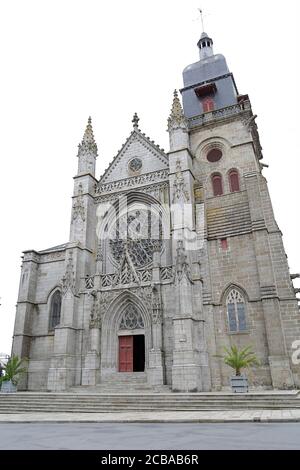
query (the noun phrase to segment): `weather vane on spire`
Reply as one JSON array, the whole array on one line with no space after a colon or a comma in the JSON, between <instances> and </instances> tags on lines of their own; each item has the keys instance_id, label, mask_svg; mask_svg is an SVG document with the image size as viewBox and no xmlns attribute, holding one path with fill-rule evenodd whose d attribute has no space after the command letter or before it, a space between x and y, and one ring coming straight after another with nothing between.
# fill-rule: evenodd
<instances>
[{"instance_id":1,"label":"weather vane on spire","mask_svg":"<svg viewBox=\"0 0 300 470\"><path fill-rule=\"evenodd\" d=\"M204 23L203 14L203 10L200 8L198 8L199 12L200 12L200 16L202 27L202 32L204 32Z\"/></svg>"}]
</instances>

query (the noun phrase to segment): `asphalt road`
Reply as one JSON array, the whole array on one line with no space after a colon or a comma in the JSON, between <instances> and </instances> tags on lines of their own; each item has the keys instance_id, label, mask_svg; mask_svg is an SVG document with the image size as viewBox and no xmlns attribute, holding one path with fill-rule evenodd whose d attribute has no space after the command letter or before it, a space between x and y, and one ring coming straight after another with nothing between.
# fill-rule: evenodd
<instances>
[{"instance_id":1,"label":"asphalt road","mask_svg":"<svg viewBox=\"0 0 300 470\"><path fill-rule=\"evenodd\" d=\"M13 450L57 450L61 449L100 450L119 450L142 449L149 450L170 449L175 450L192 449L196 450L211 449L300 449L300 423L267 423L181 424L168 423L154 424L97 423L93 424L74 423L62 424L17 424L16 423L0 424L0 449Z\"/></svg>"}]
</instances>

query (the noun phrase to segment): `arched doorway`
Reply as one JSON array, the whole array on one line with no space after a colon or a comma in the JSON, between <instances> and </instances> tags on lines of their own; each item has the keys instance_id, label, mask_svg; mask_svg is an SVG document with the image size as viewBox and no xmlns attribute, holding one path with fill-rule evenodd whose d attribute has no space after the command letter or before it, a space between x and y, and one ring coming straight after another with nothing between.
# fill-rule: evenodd
<instances>
[{"instance_id":1,"label":"arched doorway","mask_svg":"<svg viewBox=\"0 0 300 470\"><path fill-rule=\"evenodd\" d=\"M147 372L149 365L149 355L152 345L152 335L150 314L142 298L135 293L126 289L113 300L109 305L103 317L101 332L101 377L104 378L120 372L120 341L126 341L118 339L122 336L130 336L135 337L128 341L132 341L132 356L135 361L142 357L144 360L144 371ZM139 367L136 362L132 364L132 369ZM143 345L138 344L139 341L144 344L144 352ZM144 338L139 338L135 339L136 335ZM133 322L131 325L129 319Z\"/></svg>"},{"instance_id":2,"label":"arched doorway","mask_svg":"<svg viewBox=\"0 0 300 470\"><path fill-rule=\"evenodd\" d=\"M125 307L120 320L118 334L118 368L119 372L143 372L145 369L145 344L144 321L141 313L137 307L133 303L129 302Z\"/></svg>"}]
</instances>

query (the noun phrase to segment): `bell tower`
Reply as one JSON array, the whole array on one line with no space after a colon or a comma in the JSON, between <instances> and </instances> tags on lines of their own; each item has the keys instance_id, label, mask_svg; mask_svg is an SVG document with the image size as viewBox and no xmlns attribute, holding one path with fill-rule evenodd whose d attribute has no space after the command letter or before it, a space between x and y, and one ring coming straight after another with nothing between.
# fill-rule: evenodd
<instances>
[{"instance_id":1,"label":"bell tower","mask_svg":"<svg viewBox=\"0 0 300 470\"><path fill-rule=\"evenodd\" d=\"M292 343L300 337L298 305L288 266L281 233L275 219L266 179L262 172L267 165L261 162L263 158L257 126L248 95L239 94L233 75L230 71L224 56L213 52L213 40L203 32L198 43L200 59L183 70L184 86L181 90L183 105L183 115L181 119L185 126L181 133L189 143L186 152L194 181L194 190L192 198L196 234L204 233L204 242L200 251L203 294L204 329L209 351L212 389L228 385L228 371L216 357L223 354L223 348L236 344L241 348L253 343L255 352L263 365L258 372L258 383L276 388L292 388L300 383L300 369L292 361ZM239 307L227 304L234 291L239 297ZM180 132L171 130L172 143Z\"/></svg>"}]
</instances>

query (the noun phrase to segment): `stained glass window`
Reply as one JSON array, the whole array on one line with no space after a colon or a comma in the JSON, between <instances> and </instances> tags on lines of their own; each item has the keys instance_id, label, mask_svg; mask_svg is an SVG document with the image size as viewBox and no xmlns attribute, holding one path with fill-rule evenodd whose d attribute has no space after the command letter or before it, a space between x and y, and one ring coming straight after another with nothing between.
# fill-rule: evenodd
<instances>
[{"instance_id":1,"label":"stained glass window","mask_svg":"<svg viewBox=\"0 0 300 470\"><path fill-rule=\"evenodd\" d=\"M228 294L226 303L227 307L227 311L229 330L231 332L242 332L247 330L246 315L245 302L243 297L241 293L236 289L232 289Z\"/></svg>"},{"instance_id":2,"label":"stained glass window","mask_svg":"<svg viewBox=\"0 0 300 470\"><path fill-rule=\"evenodd\" d=\"M60 323L61 307L61 293L58 289L52 296L51 302L50 313L50 320L49 324L50 330L52 330Z\"/></svg>"},{"instance_id":3,"label":"stained glass window","mask_svg":"<svg viewBox=\"0 0 300 470\"><path fill-rule=\"evenodd\" d=\"M162 249L162 225L160 216L148 208L136 210L129 208L126 214L118 217L112 229L113 237L109 240L110 251L114 259L119 263L124 253L124 248L126 244L130 257L134 265L138 268L144 267L152 262L154 249Z\"/></svg>"},{"instance_id":4,"label":"stained glass window","mask_svg":"<svg viewBox=\"0 0 300 470\"><path fill-rule=\"evenodd\" d=\"M129 303L125 309L121 319L120 325L120 329L132 330L135 329L142 329L144 328L144 324L143 319L141 314L135 306L131 303Z\"/></svg>"}]
</instances>

